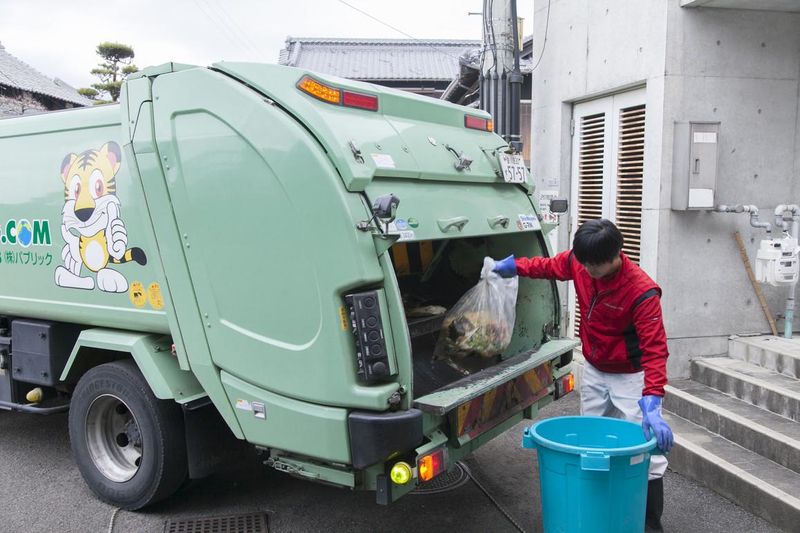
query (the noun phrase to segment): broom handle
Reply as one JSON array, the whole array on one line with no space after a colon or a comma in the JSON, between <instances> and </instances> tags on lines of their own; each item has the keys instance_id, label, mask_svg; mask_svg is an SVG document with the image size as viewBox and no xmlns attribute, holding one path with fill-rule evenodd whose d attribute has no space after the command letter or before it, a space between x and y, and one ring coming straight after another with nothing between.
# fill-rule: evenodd
<instances>
[{"instance_id":1,"label":"broom handle","mask_svg":"<svg viewBox=\"0 0 800 533\"><path fill-rule=\"evenodd\" d=\"M745 267L748 276L759 301L763 312L769 324L772 334L776 336L778 335L777 327L764 297L756 280L750 264L748 255L740 233L737 231L734 235L738 246L740 255Z\"/></svg>"}]
</instances>

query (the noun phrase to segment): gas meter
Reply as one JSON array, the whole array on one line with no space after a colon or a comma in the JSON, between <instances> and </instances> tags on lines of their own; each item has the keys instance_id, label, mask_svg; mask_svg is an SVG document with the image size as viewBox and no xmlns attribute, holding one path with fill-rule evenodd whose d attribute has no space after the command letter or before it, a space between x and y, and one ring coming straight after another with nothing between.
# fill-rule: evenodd
<instances>
[{"instance_id":1,"label":"gas meter","mask_svg":"<svg viewBox=\"0 0 800 533\"><path fill-rule=\"evenodd\" d=\"M800 264L798 260L799 249L797 240L785 234L782 238L766 239L761 241L757 254L755 275L759 282L768 283L774 286L789 285L797 282L800 271Z\"/></svg>"}]
</instances>

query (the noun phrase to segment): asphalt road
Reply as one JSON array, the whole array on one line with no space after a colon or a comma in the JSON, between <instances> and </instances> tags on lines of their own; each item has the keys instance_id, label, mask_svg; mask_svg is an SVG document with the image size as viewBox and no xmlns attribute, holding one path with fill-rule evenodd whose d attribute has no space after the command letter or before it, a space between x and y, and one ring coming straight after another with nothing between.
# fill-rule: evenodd
<instances>
[{"instance_id":1,"label":"asphalt road","mask_svg":"<svg viewBox=\"0 0 800 533\"><path fill-rule=\"evenodd\" d=\"M258 512L267 512L271 532L432 532L445 531L502 533L518 531L483 492L471 481L450 492L425 495L409 495L389 507L376 506L373 493L362 493L310 483L253 464L244 472L209 478L188 486L175 496L143 512L115 512L114 508L97 500L85 485L70 456L66 414L45 417L0 411L0 482L3 511L0 515L0 532L106 532L114 515L113 532L161 533L169 520ZM520 448L520 438L525 422L507 432L469 457L466 462L473 475L516 522L529 532L541 532L541 510L539 502L536 453ZM778 530L708 489L673 472L668 472L665 478L665 504L664 525L667 532L769 533ZM572 394L543 410L542 417L576 414L578 407L577 394Z\"/></svg>"}]
</instances>

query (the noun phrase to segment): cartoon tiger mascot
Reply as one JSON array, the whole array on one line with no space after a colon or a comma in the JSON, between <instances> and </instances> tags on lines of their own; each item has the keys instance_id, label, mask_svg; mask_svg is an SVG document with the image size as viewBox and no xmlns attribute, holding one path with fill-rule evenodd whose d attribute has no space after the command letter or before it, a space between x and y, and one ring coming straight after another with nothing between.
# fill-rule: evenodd
<instances>
[{"instance_id":1,"label":"cartoon tiger mascot","mask_svg":"<svg viewBox=\"0 0 800 533\"><path fill-rule=\"evenodd\" d=\"M63 266L56 267L55 280L57 286L90 290L95 288L95 280L89 276L81 276L82 265L95 274L97 287L104 292L122 293L128 290L128 280L120 273L108 267L109 263L116 264L134 261L142 265L146 265L146 256L143 250L137 247L127 249L127 232L124 223L120 217L120 202L116 194L115 176L121 166L121 150L118 144L112 141L105 144L99 149L91 149L77 155L72 153L65 157L61 166L61 176L64 184L65 202L62 213L61 233L66 243L62 250Z\"/></svg>"}]
</instances>

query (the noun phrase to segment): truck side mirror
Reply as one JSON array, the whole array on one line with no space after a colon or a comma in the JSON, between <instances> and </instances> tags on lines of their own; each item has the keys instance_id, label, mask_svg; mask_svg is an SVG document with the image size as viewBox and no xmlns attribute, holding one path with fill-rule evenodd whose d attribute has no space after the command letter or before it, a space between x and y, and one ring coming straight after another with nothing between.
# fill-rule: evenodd
<instances>
[{"instance_id":1,"label":"truck side mirror","mask_svg":"<svg viewBox=\"0 0 800 533\"><path fill-rule=\"evenodd\" d=\"M550 199L549 204L549 208L550 212L556 214L560 215L568 212L569 206L567 198L563 197L556 197Z\"/></svg>"},{"instance_id":2,"label":"truck side mirror","mask_svg":"<svg viewBox=\"0 0 800 533\"><path fill-rule=\"evenodd\" d=\"M385 224L389 224L395 219L398 206L400 201L398 197L391 193L380 196L373 202L372 209L373 215L378 219Z\"/></svg>"}]
</instances>

